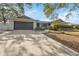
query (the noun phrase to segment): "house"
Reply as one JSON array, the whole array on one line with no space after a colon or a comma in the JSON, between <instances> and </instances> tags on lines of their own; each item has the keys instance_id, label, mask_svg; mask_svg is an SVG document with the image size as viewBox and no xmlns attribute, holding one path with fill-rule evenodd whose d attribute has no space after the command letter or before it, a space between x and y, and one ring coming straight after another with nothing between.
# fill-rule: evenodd
<instances>
[{"instance_id":1,"label":"house","mask_svg":"<svg viewBox=\"0 0 79 59\"><path fill-rule=\"evenodd\" d=\"M57 20L53 20L51 26L55 27L56 24L58 29L56 30L62 30L69 31L73 30L73 27L71 23L63 21L62 19L55 19Z\"/></svg>"},{"instance_id":2,"label":"house","mask_svg":"<svg viewBox=\"0 0 79 59\"><path fill-rule=\"evenodd\" d=\"M45 21L41 21L33 19L27 16L18 16L20 17L16 17L15 20L8 20L6 24L5 25L2 21L0 24L0 30L33 30L41 28L42 29L47 29L50 24L50 22Z\"/></svg>"},{"instance_id":3,"label":"house","mask_svg":"<svg viewBox=\"0 0 79 59\"><path fill-rule=\"evenodd\" d=\"M52 22L44 21L37 21L37 29L48 29L51 23Z\"/></svg>"},{"instance_id":4,"label":"house","mask_svg":"<svg viewBox=\"0 0 79 59\"><path fill-rule=\"evenodd\" d=\"M60 24L69 24L69 23L64 21L61 19L55 19L57 20L53 20L52 23L55 24L53 23L57 24L55 23Z\"/></svg>"}]
</instances>

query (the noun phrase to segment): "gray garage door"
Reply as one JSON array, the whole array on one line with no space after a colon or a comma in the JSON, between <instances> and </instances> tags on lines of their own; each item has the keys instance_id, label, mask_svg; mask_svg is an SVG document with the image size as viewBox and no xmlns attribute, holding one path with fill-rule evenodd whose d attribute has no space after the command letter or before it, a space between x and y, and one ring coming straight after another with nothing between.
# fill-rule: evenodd
<instances>
[{"instance_id":1,"label":"gray garage door","mask_svg":"<svg viewBox=\"0 0 79 59\"><path fill-rule=\"evenodd\" d=\"M19 30L33 30L33 22L25 22L15 21L14 24L14 29Z\"/></svg>"}]
</instances>

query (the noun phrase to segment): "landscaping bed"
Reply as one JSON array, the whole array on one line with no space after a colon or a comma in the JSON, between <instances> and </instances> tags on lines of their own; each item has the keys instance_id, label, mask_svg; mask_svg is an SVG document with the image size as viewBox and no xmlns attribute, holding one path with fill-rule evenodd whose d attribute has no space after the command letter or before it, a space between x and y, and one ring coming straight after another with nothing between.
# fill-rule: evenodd
<instances>
[{"instance_id":1,"label":"landscaping bed","mask_svg":"<svg viewBox=\"0 0 79 59\"><path fill-rule=\"evenodd\" d=\"M79 38L73 35L68 35L61 31L48 31L50 32L46 33L46 35L61 43L76 51L79 52Z\"/></svg>"}]
</instances>

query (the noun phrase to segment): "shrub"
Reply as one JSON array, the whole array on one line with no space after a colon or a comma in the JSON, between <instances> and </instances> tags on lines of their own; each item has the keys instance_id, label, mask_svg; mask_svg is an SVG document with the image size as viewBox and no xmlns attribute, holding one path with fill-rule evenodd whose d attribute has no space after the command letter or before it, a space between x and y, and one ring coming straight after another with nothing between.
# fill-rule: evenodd
<instances>
[{"instance_id":1,"label":"shrub","mask_svg":"<svg viewBox=\"0 0 79 59\"><path fill-rule=\"evenodd\" d=\"M71 25L64 24L59 26L62 28L73 28L73 26Z\"/></svg>"},{"instance_id":2,"label":"shrub","mask_svg":"<svg viewBox=\"0 0 79 59\"><path fill-rule=\"evenodd\" d=\"M79 29L79 25L76 25L76 29Z\"/></svg>"},{"instance_id":3,"label":"shrub","mask_svg":"<svg viewBox=\"0 0 79 59\"><path fill-rule=\"evenodd\" d=\"M58 29L59 31L60 25L59 24L54 24L53 29L57 31Z\"/></svg>"},{"instance_id":4,"label":"shrub","mask_svg":"<svg viewBox=\"0 0 79 59\"><path fill-rule=\"evenodd\" d=\"M73 25L74 30L75 29L79 29L79 25Z\"/></svg>"},{"instance_id":5,"label":"shrub","mask_svg":"<svg viewBox=\"0 0 79 59\"><path fill-rule=\"evenodd\" d=\"M73 26L72 25L62 24L53 24L53 26L49 26L51 27L49 29L58 31L56 30L62 30L66 28L73 28Z\"/></svg>"},{"instance_id":6,"label":"shrub","mask_svg":"<svg viewBox=\"0 0 79 59\"><path fill-rule=\"evenodd\" d=\"M51 26L49 26L49 30L53 30L53 27Z\"/></svg>"}]
</instances>

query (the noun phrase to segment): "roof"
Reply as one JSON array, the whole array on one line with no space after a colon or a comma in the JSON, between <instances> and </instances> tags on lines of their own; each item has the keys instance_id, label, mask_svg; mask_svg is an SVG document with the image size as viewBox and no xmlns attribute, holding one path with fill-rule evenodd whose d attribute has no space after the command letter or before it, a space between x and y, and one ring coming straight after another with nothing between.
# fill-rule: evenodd
<instances>
[{"instance_id":1,"label":"roof","mask_svg":"<svg viewBox=\"0 0 79 59\"><path fill-rule=\"evenodd\" d=\"M47 21L42 21L36 20L30 17L26 16L18 16L15 21L20 21L27 22L31 22L36 21L38 23L51 23Z\"/></svg>"},{"instance_id":2,"label":"roof","mask_svg":"<svg viewBox=\"0 0 79 59\"><path fill-rule=\"evenodd\" d=\"M13 21L18 21L29 22L38 21L33 19L33 18L26 16L19 16L16 18L17 19Z\"/></svg>"},{"instance_id":3,"label":"roof","mask_svg":"<svg viewBox=\"0 0 79 59\"><path fill-rule=\"evenodd\" d=\"M68 24L68 22L66 22L61 19L56 19L58 20L53 20L52 23L59 23L64 24Z\"/></svg>"},{"instance_id":4,"label":"roof","mask_svg":"<svg viewBox=\"0 0 79 59\"><path fill-rule=\"evenodd\" d=\"M7 19L11 21L16 21L27 22L34 22L34 21L38 23L52 23L48 21L44 21L36 20L30 17L23 15L25 16L19 16L14 19L15 20ZM2 21L0 18L0 23Z\"/></svg>"},{"instance_id":5,"label":"roof","mask_svg":"<svg viewBox=\"0 0 79 59\"><path fill-rule=\"evenodd\" d=\"M23 15L25 16L19 16L16 18L22 18L27 19L31 19L33 18Z\"/></svg>"},{"instance_id":6,"label":"roof","mask_svg":"<svg viewBox=\"0 0 79 59\"><path fill-rule=\"evenodd\" d=\"M52 22L46 21L39 21L36 23L50 23Z\"/></svg>"}]
</instances>

